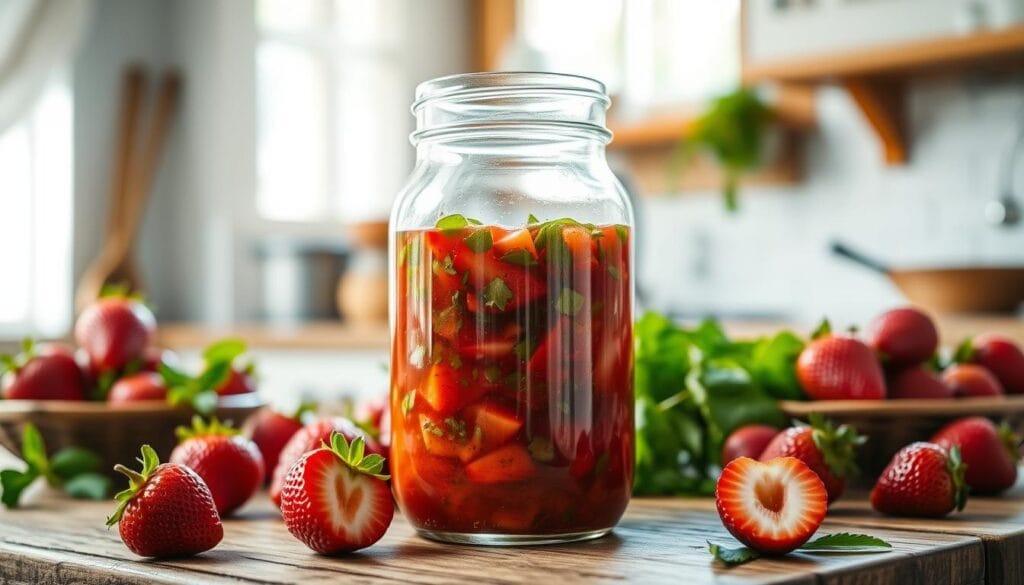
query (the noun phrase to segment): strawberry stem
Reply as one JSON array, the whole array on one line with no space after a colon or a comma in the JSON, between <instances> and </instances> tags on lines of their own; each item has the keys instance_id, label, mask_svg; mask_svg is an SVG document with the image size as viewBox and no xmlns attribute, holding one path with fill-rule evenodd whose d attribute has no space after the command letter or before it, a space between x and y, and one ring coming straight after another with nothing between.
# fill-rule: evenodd
<instances>
[{"instance_id":1,"label":"strawberry stem","mask_svg":"<svg viewBox=\"0 0 1024 585\"><path fill-rule=\"evenodd\" d=\"M126 476L129 480L130 485L134 488L136 488L144 482L146 478L139 473L121 464L115 464L113 470Z\"/></svg>"}]
</instances>

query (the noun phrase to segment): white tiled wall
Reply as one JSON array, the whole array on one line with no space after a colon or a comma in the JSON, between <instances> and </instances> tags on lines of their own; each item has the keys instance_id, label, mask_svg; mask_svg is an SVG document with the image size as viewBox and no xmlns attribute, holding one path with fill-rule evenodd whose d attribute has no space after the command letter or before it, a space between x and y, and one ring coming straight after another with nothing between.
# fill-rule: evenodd
<instances>
[{"instance_id":1,"label":"white tiled wall","mask_svg":"<svg viewBox=\"0 0 1024 585\"><path fill-rule=\"evenodd\" d=\"M911 163L901 167L884 167L877 140L844 90L824 87L818 97L820 131L807 142L806 179L799 185L743 190L739 214L727 215L716 192L643 198L637 211L644 231L641 236L640 281L653 307L697 316L709 314L790 318L809 323L828 313L842 323L863 321L882 308L902 301L897 290L883 277L830 255L828 244L835 237L897 266L1011 262L1024 263L1024 224L1009 228L991 226L984 220L984 204L998 193L998 166L1013 139L1016 125L1024 122L1024 77L994 81L932 80L915 84L909 96ZM1017 193L1024 199L1024 159L1016 167Z\"/></svg>"}]
</instances>

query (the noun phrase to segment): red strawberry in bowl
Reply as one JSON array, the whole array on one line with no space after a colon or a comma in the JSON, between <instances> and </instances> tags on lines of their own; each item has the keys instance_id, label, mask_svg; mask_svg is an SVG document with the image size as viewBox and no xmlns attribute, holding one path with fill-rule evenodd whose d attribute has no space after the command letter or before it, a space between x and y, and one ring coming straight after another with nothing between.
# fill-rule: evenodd
<instances>
[{"instance_id":1,"label":"red strawberry in bowl","mask_svg":"<svg viewBox=\"0 0 1024 585\"><path fill-rule=\"evenodd\" d=\"M290 468L285 478L281 498L282 517L289 532L311 549L322 554L334 554L358 550L373 544L382 538L393 519L394 505L387 476L382 474L385 458L376 454L364 455L363 438L356 438L350 445L341 434L334 432L326 446L306 453Z\"/></svg>"},{"instance_id":2,"label":"red strawberry in bowl","mask_svg":"<svg viewBox=\"0 0 1024 585\"><path fill-rule=\"evenodd\" d=\"M180 442L171 453L170 462L191 468L202 478L209 488L220 516L226 516L244 504L262 484L264 477L264 462L259 450L251 440L240 435L238 431L213 419L208 424L196 415L191 428L180 427L177 432Z\"/></svg>"},{"instance_id":3,"label":"red strawberry in bowl","mask_svg":"<svg viewBox=\"0 0 1024 585\"><path fill-rule=\"evenodd\" d=\"M1005 336L993 334L986 334L973 339L973 354L969 361L985 367L998 379L1007 394L1024 394L1024 352L1021 347Z\"/></svg>"},{"instance_id":4,"label":"red strawberry in bowl","mask_svg":"<svg viewBox=\"0 0 1024 585\"><path fill-rule=\"evenodd\" d=\"M874 352L862 342L852 337L828 335L811 341L798 357L796 368L797 376L801 386L809 397L816 400L861 399L882 399L886 397L886 390L883 372Z\"/></svg>"},{"instance_id":5,"label":"red strawberry in bowl","mask_svg":"<svg viewBox=\"0 0 1024 585\"><path fill-rule=\"evenodd\" d=\"M332 435L336 432L342 435L349 441L353 441L357 438L362 437L364 441L366 451L371 454L383 455L383 451L380 445L350 420L340 417L333 417L316 421L305 426L291 438L282 450L271 479L270 496L275 504L280 505L281 490L283 489L285 477L291 468L303 454L318 448L324 443L330 441Z\"/></svg>"},{"instance_id":6,"label":"red strawberry in bowl","mask_svg":"<svg viewBox=\"0 0 1024 585\"><path fill-rule=\"evenodd\" d=\"M302 405L294 415L289 416L270 408L261 409L246 422L244 431L258 447L263 457L265 466L265 480L269 481L277 465L281 452L290 439L303 428L303 416L315 407L309 405Z\"/></svg>"},{"instance_id":7,"label":"red strawberry in bowl","mask_svg":"<svg viewBox=\"0 0 1024 585\"><path fill-rule=\"evenodd\" d=\"M939 376L923 365L915 365L899 368L889 374L887 381L889 398L896 399L948 399L954 397L954 388L946 384Z\"/></svg>"},{"instance_id":8,"label":"red strawberry in bowl","mask_svg":"<svg viewBox=\"0 0 1024 585\"><path fill-rule=\"evenodd\" d=\"M961 397L1004 396L1004 390L1000 382L984 367L972 364L956 364L946 369L942 375L942 381L953 390L955 397Z\"/></svg>"},{"instance_id":9,"label":"red strawberry in bowl","mask_svg":"<svg viewBox=\"0 0 1024 585\"><path fill-rule=\"evenodd\" d=\"M775 555L785 554L803 545L815 532L821 524L827 512L828 498L825 487L818 475L800 460L790 457L781 457L762 462L740 456L725 467L718 481L716 491L716 506L723 525L737 540L761 553Z\"/></svg>"},{"instance_id":10,"label":"red strawberry in bowl","mask_svg":"<svg viewBox=\"0 0 1024 585\"><path fill-rule=\"evenodd\" d=\"M723 466L735 459L741 457L749 457L753 459L758 459L767 446L779 431L775 427L759 424L753 424L740 427L731 433L723 445L721 462Z\"/></svg>"},{"instance_id":11,"label":"red strawberry in bowl","mask_svg":"<svg viewBox=\"0 0 1024 585\"><path fill-rule=\"evenodd\" d=\"M161 401L166 400L168 390L161 376L152 372L141 372L120 379L114 383L109 392L107 398L108 403L114 404L156 400Z\"/></svg>"},{"instance_id":12,"label":"red strawberry in bowl","mask_svg":"<svg viewBox=\"0 0 1024 585\"><path fill-rule=\"evenodd\" d=\"M915 442L897 452L876 482L870 494L870 500L874 509L887 515L937 518L945 516L954 510L962 510L966 501L967 490L964 477L965 471L958 447L954 447L949 451L936 444L924 442Z\"/></svg>"},{"instance_id":13,"label":"red strawberry in bowl","mask_svg":"<svg viewBox=\"0 0 1024 585\"><path fill-rule=\"evenodd\" d=\"M6 371L0 384L5 399L40 400L84 400L86 396L85 382L81 371L73 356L65 351L58 349L48 351L44 348L38 356L32 342L27 340L23 345L23 352L17 356L4 356L0 362L0 372Z\"/></svg>"},{"instance_id":14,"label":"red strawberry in bowl","mask_svg":"<svg viewBox=\"0 0 1024 585\"><path fill-rule=\"evenodd\" d=\"M795 457L803 462L820 477L827 491L829 504L833 502L843 494L848 478L858 473L858 469L854 460L856 447L864 442L864 438L857 434L855 429L846 425L836 427L819 416L811 414L810 425L801 423L777 434L761 454L760 461L766 461L779 457Z\"/></svg>"},{"instance_id":15,"label":"red strawberry in bowl","mask_svg":"<svg viewBox=\"0 0 1024 585\"><path fill-rule=\"evenodd\" d=\"M152 343L156 327L156 321L150 309L140 301L121 297L106 297L98 300L88 306L80 315L76 323L74 333L76 341L87 353L95 369L100 372L111 370L121 370L131 362L142 359L145 351Z\"/></svg>"},{"instance_id":16,"label":"red strawberry in bowl","mask_svg":"<svg viewBox=\"0 0 1024 585\"><path fill-rule=\"evenodd\" d=\"M937 329L931 318L920 310L909 307L892 309L880 315L868 326L869 345L888 363L907 365L920 363L926 361L935 353L939 342Z\"/></svg>"},{"instance_id":17,"label":"red strawberry in bowl","mask_svg":"<svg viewBox=\"0 0 1024 585\"><path fill-rule=\"evenodd\" d=\"M954 447L959 448L962 459L966 467L965 480L972 494L990 495L999 493L1013 486L1017 479L1017 465L1019 458L1020 438L1005 424L998 428L990 419L980 417L968 417L951 422L938 431L932 438L932 442L948 450Z\"/></svg>"},{"instance_id":18,"label":"red strawberry in bowl","mask_svg":"<svg viewBox=\"0 0 1024 585\"><path fill-rule=\"evenodd\" d=\"M140 473L118 464L115 469L129 478L129 488L117 494L118 508L107 520L107 526L118 525L121 539L132 552L143 557L167 558L194 555L215 547L223 537L223 527L209 489L200 477L188 467L171 463L161 464L155 451L148 445L143 445L142 452L143 469Z\"/></svg>"}]
</instances>

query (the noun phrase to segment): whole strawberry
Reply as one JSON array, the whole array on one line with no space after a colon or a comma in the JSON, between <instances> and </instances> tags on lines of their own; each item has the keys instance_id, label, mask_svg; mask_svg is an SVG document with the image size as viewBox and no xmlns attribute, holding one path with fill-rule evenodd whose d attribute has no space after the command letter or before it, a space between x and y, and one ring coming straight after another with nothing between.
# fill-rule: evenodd
<instances>
[{"instance_id":1,"label":"whole strawberry","mask_svg":"<svg viewBox=\"0 0 1024 585\"><path fill-rule=\"evenodd\" d=\"M960 397L1003 396L1005 392L1001 384L995 376L983 366L972 364L955 364L946 369L941 376L943 382L952 389L955 396Z\"/></svg>"},{"instance_id":2,"label":"whole strawberry","mask_svg":"<svg viewBox=\"0 0 1024 585\"><path fill-rule=\"evenodd\" d=\"M986 334L973 339L973 354L970 361L985 367L992 372L1002 385L1008 394L1024 394L1024 353L1019 346L1010 339L1004 336L993 334Z\"/></svg>"},{"instance_id":3,"label":"whole strawberry","mask_svg":"<svg viewBox=\"0 0 1024 585\"><path fill-rule=\"evenodd\" d=\"M210 491L201 478L188 467L171 463L160 465L157 453L148 445L143 445L141 462L143 466L141 473L117 464L114 469L129 478L129 488L117 494L118 508L107 520L107 527L118 524L121 539L130 550L139 556L163 558L194 555L211 549L223 539L223 528Z\"/></svg>"},{"instance_id":4,"label":"whole strawberry","mask_svg":"<svg viewBox=\"0 0 1024 585\"><path fill-rule=\"evenodd\" d=\"M106 297L98 300L87 307L78 318L74 332L76 341L87 353L95 369L100 372L122 369L132 361L143 360L145 349L151 345L156 327L156 321L150 309L140 301L122 297Z\"/></svg>"},{"instance_id":5,"label":"whole strawberry","mask_svg":"<svg viewBox=\"0 0 1024 585\"><path fill-rule=\"evenodd\" d=\"M226 379L216 390L218 394L223 396L256 392L257 389L255 379L254 368L251 364L241 369L233 366Z\"/></svg>"},{"instance_id":6,"label":"whole strawberry","mask_svg":"<svg viewBox=\"0 0 1024 585\"><path fill-rule=\"evenodd\" d=\"M801 386L809 397L816 400L859 399L882 399L886 397L886 389L882 369L873 351L862 342L852 337L827 335L811 341L798 357L796 368L797 376Z\"/></svg>"},{"instance_id":7,"label":"whole strawberry","mask_svg":"<svg viewBox=\"0 0 1024 585\"><path fill-rule=\"evenodd\" d=\"M269 481L278 462L282 449L295 434L303 428L302 418L305 412L311 409L311 405L304 405L292 416L288 416L270 408L264 408L248 419L244 428L245 434L250 437L259 449L264 459L266 480Z\"/></svg>"},{"instance_id":8,"label":"whole strawberry","mask_svg":"<svg viewBox=\"0 0 1024 585\"><path fill-rule=\"evenodd\" d=\"M738 428L729 435L723 445L720 465L725 466L731 461L740 457L748 457L756 460L779 432L775 427L761 424L750 424Z\"/></svg>"},{"instance_id":9,"label":"whole strawberry","mask_svg":"<svg viewBox=\"0 0 1024 585\"><path fill-rule=\"evenodd\" d=\"M954 510L962 510L966 501L965 469L958 448L954 447L949 451L933 443L915 442L897 452L877 481L870 495L870 501L875 510L888 515L941 518Z\"/></svg>"},{"instance_id":10,"label":"whole strawberry","mask_svg":"<svg viewBox=\"0 0 1024 585\"><path fill-rule=\"evenodd\" d=\"M923 365L914 365L898 368L888 374L887 380L888 394L890 399L948 399L954 397L954 388L946 384L939 376Z\"/></svg>"},{"instance_id":11,"label":"whole strawberry","mask_svg":"<svg viewBox=\"0 0 1024 585\"><path fill-rule=\"evenodd\" d=\"M760 461L767 461L780 457L793 457L802 461L822 479L828 494L828 502L832 503L842 495L849 477L858 473L858 469L854 460L856 447L864 442L864 438L858 435L855 429L846 425L836 427L818 415L810 415L810 425L800 423L777 434L760 455Z\"/></svg>"},{"instance_id":12,"label":"whole strawberry","mask_svg":"<svg viewBox=\"0 0 1024 585\"><path fill-rule=\"evenodd\" d=\"M23 344L23 352L17 356L2 356L0 363L0 373L5 372L2 385L4 397L8 399L41 400L84 400L86 396L84 377L73 356L62 349L52 349L44 348L37 356L33 343L27 339Z\"/></svg>"},{"instance_id":13,"label":"whole strawberry","mask_svg":"<svg viewBox=\"0 0 1024 585\"><path fill-rule=\"evenodd\" d=\"M879 315L868 327L869 345L888 363L907 365L920 363L929 359L937 349L939 341L937 330L934 323L928 315L914 308L906 307L891 310Z\"/></svg>"},{"instance_id":14,"label":"whole strawberry","mask_svg":"<svg viewBox=\"0 0 1024 585\"><path fill-rule=\"evenodd\" d=\"M329 446L310 451L299 458L286 475L281 496L281 509L284 522L290 533L314 551L324 554L334 554L358 550L371 545L382 538L393 519L394 506L386 475L381 475L385 458L376 454L364 455L364 440L359 436L350 445L340 433L334 433L330 439Z\"/></svg>"},{"instance_id":15,"label":"whole strawberry","mask_svg":"<svg viewBox=\"0 0 1024 585\"><path fill-rule=\"evenodd\" d=\"M265 472L263 458L257 446L249 439L240 435L238 431L213 419L207 424L201 417L195 416L191 428L180 427L177 431L180 442L173 450L170 457L171 463L187 466L198 474L208 486L220 515L225 517L246 502L262 484Z\"/></svg>"},{"instance_id":16,"label":"whole strawberry","mask_svg":"<svg viewBox=\"0 0 1024 585\"><path fill-rule=\"evenodd\" d=\"M958 446L963 462L966 467L965 479L972 493L986 495L997 494L1013 486L1017 478L1017 463L1019 458L1020 438L1005 424L998 428L991 420L983 417L968 417L951 422L942 428L930 440L948 450Z\"/></svg>"},{"instance_id":17,"label":"whole strawberry","mask_svg":"<svg viewBox=\"0 0 1024 585\"><path fill-rule=\"evenodd\" d=\"M280 505L280 497L284 484L285 477L291 468L302 455L317 448L331 440L331 436L336 432L341 434L350 442L360 437L364 440L367 453L383 455L383 450L380 445L350 420L342 417L333 417L315 421L307 425L294 434L282 450L271 479L270 492L270 497L275 504Z\"/></svg>"},{"instance_id":18,"label":"whole strawberry","mask_svg":"<svg viewBox=\"0 0 1024 585\"><path fill-rule=\"evenodd\" d=\"M108 393L107 402L113 404L156 400L161 401L166 400L167 388L162 377L155 373L146 371L124 377L115 382Z\"/></svg>"}]
</instances>

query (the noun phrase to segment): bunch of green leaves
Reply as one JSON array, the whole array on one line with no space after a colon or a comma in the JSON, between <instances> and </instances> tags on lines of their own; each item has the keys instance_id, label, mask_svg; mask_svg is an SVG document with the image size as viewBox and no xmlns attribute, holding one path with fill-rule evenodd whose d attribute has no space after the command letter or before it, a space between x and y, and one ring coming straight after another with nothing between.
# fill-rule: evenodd
<instances>
[{"instance_id":1,"label":"bunch of green leaves","mask_svg":"<svg viewBox=\"0 0 1024 585\"><path fill-rule=\"evenodd\" d=\"M23 430L21 455L27 466L26 470L6 469L0 471L0 486L2 490L0 500L8 509L17 507L23 491L40 478L44 478L50 486L63 490L71 497L100 500L106 498L110 488L110 482L108 478L96 472L101 464L99 457L91 451L76 447L67 447L58 451L51 457L47 457L45 443L38 429L33 424L27 424Z\"/></svg>"},{"instance_id":2,"label":"bunch of green leaves","mask_svg":"<svg viewBox=\"0 0 1024 585\"><path fill-rule=\"evenodd\" d=\"M168 388L168 401L172 406L189 405L199 413L210 414L216 409L218 398L216 390L228 380L235 360L247 351L246 343L242 339L228 338L213 343L203 352L204 368L198 375L194 376L163 362L159 365L159 372Z\"/></svg>"},{"instance_id":3,"label":"bunch of green leaves","mask_svg":"<svg viewBox=\"0 0 1024 585\"><path fill-rule=\"evenodd\" d=\"M805 343L792 332L784 331L772 336L742 341L731 340L714 321L705 321L693 328L684 328L658 313L647 313L635 324L637 437L635 492L639 494L712 494L720 465L720 454L725 437L740 426L757 423L780 427L786 421L776 402L780 399L802 399L803 395L795 375L795 361Z\"/></svg>"},{"instance_id":4,"label":"bunch of green leaves","mask_svg":"<svg viewBox=\"0 0 1024 585\"><path fill-rule=\"evenodd\" d=\"M795 552L832 554L841 553L880 553L892 551L892 545L884 540L870 535L847 533L843 532L826 535L806 543L799 547ZM708 541L709 551L715 560L727 566L733 566L745 563L760 558L761 554L750 548L741 546L733 548L728 548Z\"/></svg>"},{"instance_id":5,"label":"bunch of green leaves","mask_svg":"<svg viewBox=\"0 0 1024 585\"><path fill-rule=\"evenodd\" d=\"M716 98L696 122L693 132L681 145L680 154L687 159L695 152L702 151L710 153L722 168L724 175L723 193L726 209L734 212L738 207L738 183L742 174L756 168L759 163L767 124L770 118L770 111L754 91L748 88L740 88L733 92Z\"/></svg>"}]
</instances>

